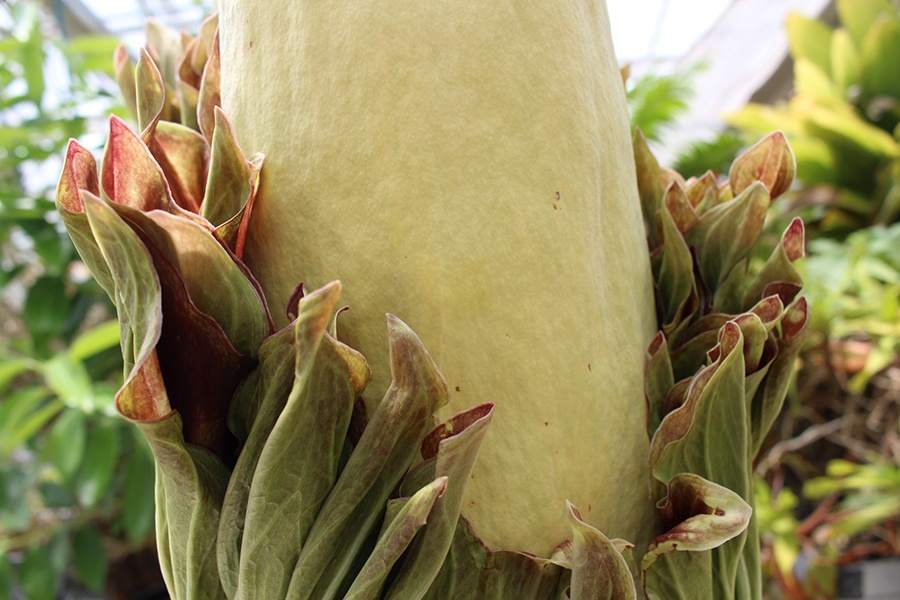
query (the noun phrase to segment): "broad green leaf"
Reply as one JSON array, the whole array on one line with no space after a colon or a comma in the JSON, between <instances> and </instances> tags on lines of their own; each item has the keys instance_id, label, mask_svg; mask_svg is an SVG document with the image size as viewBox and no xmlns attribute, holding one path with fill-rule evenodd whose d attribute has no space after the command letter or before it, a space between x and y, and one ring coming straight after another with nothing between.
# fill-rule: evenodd
<instances>
[{"instance_id":1,"label":"broad green leaf","mask_svg":"<svg viewBox=\"0 0 900 600\"><path fill-rule=\"evenodd\" d=\"M806 118L808 132L822 137L832 145L843 145L848 146L850 150L862 151L877 159L900 157L900 146L889 134L854 115L849 115L818 105L810 103L802 106L803 113Z\"/></svg>"},{"instance_id":2,"label":"broad green leaf","mask_svg":"<svg viewBox=\"0 0 900 600\"><path fill-rule=\"evenodd\" d=\"M573 553L570 597L574 600L637 600L637 595L634 580L625 559L608 538L599 531L582 521L576 509L567 501L567 506L573 534Z\"/></svg>"},{"instance_id":3,"label":"broad green leaf","mask_svg":"<svg viewBox=\"0 0 900 600\"><path fill-rule=\"evenodd\" d=\"M77 578L90 589L99 593L105 590L107 567L106 553L100 533L94 527L86 526L76 531L72 537L73 565Z\"/></svg>"},{"instance_id":4,"label":"broad green leaf","mask_svg":"<svg viewBox=\"0 0 900 600\"><path fill-rule=\"evenodd\" d=\"M61 353L45 362L42 369L47 386L69 407L86 412L93 411L95 404L93 387L91 378L82 362L73 360L67 353Z\"/></svg>"},{"instance_id":5,"label":"broad green leaf","mask_svg":"<svg viewBox=\"0 0 900 600\"><path fill-rule=\"evenodd\" d=\"M84 458L75 477L74 484L78 501L84 508L92 508L106 495L112 482L120 458L119 455L121 442L117 422L101 421L89 432L84 453Z\"/></svg>"},{"instance_id":6,"label":"broad green leaf","mask_svg":"<svg viewBox=\"0 0 900 600\"><path fill-rule=\"evenodd\" d=\"M808 59L802 58L796 61L794 65L794 88L796 94L813 99L826 105L841 105L846 101L844 94L821 68Z\"/></svg>"},{"instance_id":7,"label":"broad green leaf","mask_svg":"<svg viewBox=\"0 0 900 600\"><path fill-rule=\"evenodd\" d=\"M140 545L147 537L153 529L154 523L154 464L147 452L137 447L132 453L126 464L123 486L122 499L122 522L129 541L136 546ZM145 444L143 439L138 443Z\"/></svg>"},{"instance_id":8,"label":"broad green leaf","mask_svg":"<svg viewBox=\"0 0 900 600\"><path fill-rule=\"evenodd\" d=\"M795 60L804 59L811 61L829 78L832 72L831 63L831 45L832 29L824 23L818 20L808 18L796 12L788 14L787 25L787 33L790 44L791 54Z\"/></svg>"},{"instance_id":9,"label":"broad green leaf","mask_svg":"<svg viewBox=\"0 0 900 600\"><path fill-rule=\"evenodd\" d=\"M290 598L326 600L318 593L328 588L330 582L339 582L349 575L350 564L381 521L388 498L419 451L419 445L432 424L432 416L438 408L446 404L449 396L446 382L414 333L396 317L388 316L388 329L391 352L392 384L373 415L324 505L319 512L298 560L288 594Z\"/></svg>"},{"instance_id":10,"label":"broad green leaf","mask_svg":"<svg viewBox=\"0 0 900 600\"><path fill-rule=\"evenodd\" d=\"M68 350L68 356L74 361L81 362L119 344L120 340L120 325L115 319L94 326L74 339Z\"/></svg>"},{"instance_id":11,"label":"broad green leaf","mask_svg":"<svg viewBox=\"0 0 900 600\"><path fill-rule=\"evenodd\" d=\"M861 71L861 61L860 52L847 29L839 28L833 32L831 50L832 77L837 89L844 98L852 87L860 83Z\"/></svg>"},{"instance_id":12,"label":"broad green leaf","mask_svg":"<svg viewBox=\"0 0 900 600\"><path fill-rule=\"evenodd\" d=\"M17 376L30 370L33 366L30 360L26 359L12 358L8 358L4 356L0 360L0 390L5 390L9 385Z\"/></svg>"},{"instance_id":13,"label":"broad green leaf","mask_svg":"<svg viewBox=\"0 0 900 600\"><path fill-rule=\"evenodd\" d=\"M739 129L765 135L775 131L780 131L792 138L805 132L804 123L802 117L794 112L782 110L773 106L749 103L739 111L725 115L724 119L727 124Z\"/></svg>"},{"instance_id":14,"label":"broad green leaf","mask_svg":"<svg viewBox=\"0 0 900 600\"><path fill-rule=\"evenodd\" d=\"M896 67L900 58L900 14L894 9L892 18L880 19L873 24L861 46L862 78L862 85L866 95L871 97L886 96L895 100L900 99L900 80L897 76Z\"/></svg>"},{"instance_id":15,"label":"broad green leaf","mask_svg":"<svg viewBox=\"0 0 900 600\"><path fill-rule=\"evenodd\" d=\"M44 453L44 457L56 467L65 482L71 480L80 467L86 446L87 437L85 413L79 410L66 409L62 411L48 432Z\"/></svg>"},{"instance_id":16,"label":"broad green leaf","mask_svg":"<svg viewBox=\"0 0 900 600\"><path fill-rule=\"evenodd\" d=\"M28 600L56 600L59 586L61 573L55 568L51 548L46 545L33 545L25 551L22 562L18 570L18 577L19 583Z\"/></svg>"},{"instance_id":17,"label":"broad green leaf","mask_svg":"<svg viewBox=\"0 0 900 600\"><path fill-rule=\"evenodd\" d=\"M33 436L62 409L62 404L57 401L48 401L51 395L41 386L26 386L4 395L0 409L0 456L6 457L15 449L25 443Z\"/></svg>"},{"instance_id":18,"label":"broad green leaf","mask_svg":"<svg viewBox=\"0 0 900 600\"><path fill-rule=\"evenodd\" d=\"M38 279L30 288L27 295L23 311L23 318L37 351L42 354L49 351L49 342L54 336L59 335L67 318L72 301L67 293L65 281L58 277L45 276Z\"/></svg>"},{"instance_id":19,"label":"broad green leaf","mask_svg":"<svg viewBox=\"0 0 900 600\"><path fill-rule=\"evenodd\" d=\"M423 487L410 498L402 500L401 508L383 531L369 557L348 591L344 596L344 600L381 600L382 590L394 564L399 560L418 532L426 523L437 499L446 491L448 478L440 477L430 484ZM396 503L401 500L392 500Z\"/></svg>"},{"instance_id":20,"label":"broad green leaf","mask_svg":"<svg viewBox=\"0 0 900 600\"><path fill-rule=\"evenodd\" d=\"M877 21L895 16L897 11L889 0L837 0L837 9L840 22L845 26L852 36L857 46L861 48L870 31Z\"/></svg>"},{"instance_id":21,"label":"broad green leaf","mask_svg":"<svg viewBox=\"0 0 900 600\"><path fill-rule=\"evenodd\" d=\"M115 37L104 35L81 35L67 41L64 48L67 55L78 64L78 70L82 72L99 71L111 77L115 76L114 66L110 62L109 57L115 54L119 42Z\"/></svg>"}]
</instances>

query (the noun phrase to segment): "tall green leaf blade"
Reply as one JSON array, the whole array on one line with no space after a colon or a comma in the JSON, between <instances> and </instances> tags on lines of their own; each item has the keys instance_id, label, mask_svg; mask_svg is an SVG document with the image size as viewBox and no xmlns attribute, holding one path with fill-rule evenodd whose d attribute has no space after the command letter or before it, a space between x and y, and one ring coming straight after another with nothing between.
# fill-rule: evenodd
<instances>
[{"instance_id":1,"label":"tall green leaf blade","mask_svg":"<svg viewBox=\"0 0 900 600\"><path fill-rule=\"evenodd\" d=\"M719 334L719 345L710 352L714 362L698 373L683 405L667 415L653 439L651 447L651 472L658 484L667 484L667 495L677 494L678 489L673 490L671 482L685 483L675 478L683 473L690 474L687 496L711 496L711 500L746 503L742 500L751 498L749 409L745 395L744 340L739 325L728 321ZM749 512L739 528L728 529L726 537L711 535L694 551L710 551L711 555L708 563L701 559L707 571L691 571L680 574L673 568L663 577L686 578L690 581L712 581L712 598L735 598L740 584L737 574L741 564L746 535L735 536L744 531L749 523ZM677 531L684 509L679 509L668 516L669 526ZM654 566L653 559L656 555L648 554L644 560L645 583L651 581L649 572ZM680 562L696 560L677 556L673 559L667 558L669 553L660 551L658 562L665 564L670 560ZM717 506L704 503L715 517L726 517L731 513L722 506L723 516L718 514ZM688 551L692 549L682 540L669 549ZM665 549L665 534L655 542L657 548ZM713 489L697 479L717 485Z\"/></svg>"},{"instance_id":2,"label":"tall green leaf blade","mask_svg":"<svg viewBox=\"0 0 900 600\"><path fill-rule=\"evenodd\" d=\"M416 335L396 317L389 316L388 324L392 369L392 384L368 424L331 493L318 515L298 561L288 594L290 598L325 600L327 596L315 595L316 585L328 587L329 582L338 582L349 576L352 563L369 536L378 528L388 498L417 454L419 445L432 424L434 411L447 403L449 395L446 382Z\"/></svg>"},{"instance_id":3,"label":"tall green leaf blade","mask_svg":"<svg viewBox=\"0 0 900 600\"><path fill-rule=\"evenodd\" d=\"M407 558L397 573L385 598L396 600L423 596L436 578L449 551L460 516L465 484L469 479L479 449L493 414L493 404L482 404L458 414L428 434L422 444L422 455L426 462L434 460L434 470L436 477L448 477L448 489L436 502L428 523L412 545Z\"/></svg>"},{"instance_id":4,"label":"tall green leaf blade","mask_svg":"<svg viewBox=\"0 0 900 600\"><path fill-rule=\"evenodd\" d=\"M791 54L794 59L804 58L809 60L822 70L828 76L832 74L831 53L832 29L819 20L808 18L796 12L791 12L787 20L787 33L790 44Z\"/></svg>"},{"instance_id":5,"label":"tall green leaf blade","mask_svg":"<svg viewBox=\"0 0 900 600\"><path fill-rule=\"evenodd\" d=\"M442 477L423 487L411 497L402 501L402 507L390 521L380 536L376 545L359 574L346 594L343 600L379 600L382 596L382 590L393 566L400 558L418 532L426 523L437 499L446 491L448 478Z\"/></svg>"},{"instance_id":6,"label":"tall green leaf blade","mask_svg":"<svg viewBox=\"0 0 900 600\"><path fill-rule=\"evenodd\" d=\"M866 94L871 97L886 96L895 100L900 99L900 78L897 77L896 68L897 63L900 58L900 13L895 9L891 17L878 20L867 33L861 49L862 73L862 84Z\"/></svg>"},{"instance_id":7,"label":"tall green leaf blade","mask_svg":"<svg viewBox=\"0 0 900 600\"><path fill-rule=\"evenodd\" d=\"M880 19L896 15L896 10L889 0L837 0L837 9L840 22L846 27L851 34L857 46L861 48L870 30Z\"/></svg>"},{"instance_id":8,"label":"tall green leaf blade","mask_svg":"<svg viewBox=\"0 0 900 600\"><path fill-rule=\"evenodd\" d=\"M213 225L218 227L239 213L247 203L251 192L251 170L239 146L233 130L220 109L216 106L214 111L215 131L212 138L209 171L201 214Z\"/></svg>"},{"instance_id":9,"label":"tall green leaf blade","mask_svg":"<svg viewBox=\"0 0 900 600\"><path fill-rule=\"evenodd\" d=\"M147 143L152 136L155 128L161 117L165 104L166 92L161 74L147 50L141 48L140 57L135 70L135 86L137 110L136 116L142 140Z\"/></svg>"},{"instance_id":10,"label":"tall green leaf blade","mask_svg":"<svg viewBox=\"0 0 900 600\"><path fill-rule=\"evenodd\" d=\"M658 332L648 349L647 353L649 357L645 373L645 392L648 408L648 421L647 426L648 436L652 438L663 417L666 397L675 384L674 374L666 338L662 332Z\"/></svg>"},{"instance_id":11,"label":"tall green leaf blade","mask_svg":"<svg viewBox=\"0 0 900 600\"><path fill-rule=\"evenodd\" d=\"M781 335L776 338L777 354L772 363L763 384L754 395L751 407L751 456L755 456L761 448L777 416L780 412L794 373L796 359L800 351L804 339L804 335L810 319L809 308L805 298L801 297L788 307L780 321Z\"/></svg>"},{"instance_id":12,"label":"tall green leaf blade","mask_svg":"<svg viewBox=\"0 0 900 600\"><path fill-rule=\"evenodd\" d=\"M304 541L320 508L334 484L354 402L359 392L356 373L362 359L356 352L347 360L349 349L326 337L326 330L340 293L340 284L335 282L301 299L299 307L300 313L294 327L295 343L294 383L290 394L260 453L249 489L244 536L241 544L240 569L237 598L284 597Z\"/></svg>"}]
</instances>

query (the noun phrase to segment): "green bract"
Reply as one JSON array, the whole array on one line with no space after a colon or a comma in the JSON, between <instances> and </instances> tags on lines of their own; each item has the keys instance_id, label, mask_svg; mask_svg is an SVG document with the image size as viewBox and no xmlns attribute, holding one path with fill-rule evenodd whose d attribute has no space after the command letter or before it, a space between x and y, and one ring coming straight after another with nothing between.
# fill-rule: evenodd
<instances>
[{"instance_id":1,"label":"green bract","mask_svg":"<svg viewBox=\"0 0 900 600\"><path fill-rule=\"evenodd\" d=\"M530 554L523 548L494 549L483 543L479 521L466 520L465 492L473 473L484 436L495 434L494 453L505 448L493 403L476 404L449 418L435 418L453 406L448 384L418 337L399 318L388 316L386 361L377 368L390 374L380 403L361 400L372 375L364 357L344 343L339 306L341 284L335 281L309 293L298 285L287 303L285 326L276 330L260 286L241 258L262 230L248 226L266 176L261 157L246 158L217 102L219 63L213 20L187 45L180 64L168 46L144 53L132 72L119 54L120 79L133 93L141 134L114 117L100 173L91 154L73 141L59 185L58 206L81 256L118 306L127 381L117 397L119 411L143 430L156 456L157 541L166 582L173 598L407 599L430 598L587 599L760 598L760 580L750 466L784 398L808 312L792 262L803 253L803 223L793 222L763 268L751 277L747 265L770 202L790 186L794 158L780 134L768 138L735 162L729 183L719 184L711 174L688 182L658 166L639 132L633 144L638 181L617 181L614 187L630 189L647 226L659 332L654 339L626 340L634 348L609 348L607 372L615 372L617 352L648 349L643 397L630 398L649 418L638 425L643 449L649 448L649 481L595 480L650 537L632 540L610 539L581 516L591 508L560 501L567 536L549 556ZM657 502L656 515L646 515L642 505ZM559 458L560 469L582 457ZM586 430L610 426L586 421Z\"/></svg>"}]
</instances>

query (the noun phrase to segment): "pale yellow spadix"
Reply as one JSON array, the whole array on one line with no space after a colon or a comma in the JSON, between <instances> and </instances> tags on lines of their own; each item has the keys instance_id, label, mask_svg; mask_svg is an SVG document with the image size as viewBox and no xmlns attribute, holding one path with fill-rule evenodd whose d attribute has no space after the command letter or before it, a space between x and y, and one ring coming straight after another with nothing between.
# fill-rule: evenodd
<instances>
[{"instance_id":1,"label":"pale yellow spadix","mask_svg":"<svg viewBox=\"0 0 900 600\"><path fill-rule=\"evenodd\" d=\"M648 446L643 388L644 350L655 330L651 277L636 185L623 88L611 45L606 9L602 1L458 0L244 1L221 3L222 101L244 149L267 155L245 258L262 284L277 320L294 286L303 280L309 289L340 278L351 311L340 319L340 337L365 354L374 372L366 402L377 403L389 383L385 312L397 314L417 332L450 383L452 398L447 414L490 400L497 410L468 487L463 512L489 547L526 551L545 556L571 535L565 500L578 506L584 519L608 535L640 541L654 516L646 491Z\"/></svg>"}]
</instances>

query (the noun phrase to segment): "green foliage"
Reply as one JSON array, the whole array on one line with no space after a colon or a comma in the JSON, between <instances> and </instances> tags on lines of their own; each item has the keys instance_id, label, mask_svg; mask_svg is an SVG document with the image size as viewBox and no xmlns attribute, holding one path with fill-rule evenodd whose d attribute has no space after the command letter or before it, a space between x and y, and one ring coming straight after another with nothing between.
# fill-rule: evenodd
<instances>
[{"instance_id":1,"label":"green foliage","mask_svg":"<svg viewBox=\"0 0 900 600\"><path fill-rule=\"evenodd\" d=\"M692 80L703 67L700 65L688 70L671 74L648 73L627 84L627 101L633 129L640 128L646 139L657 142L661 140L662 132L669 127L681 116L686 113L689 107L689 101L694 92Z\"/></svg>"},{"instance_id":2,"label":"green foliage","mask_svg":"<svg viewBox=\"0 0 900 600\"><path fill-rule=\"evenodd\" d=\"M813 213L822 230L843 235L858 228L874 224L888 225L900 219L900 145L897 128L900 123L900 78L895 70L900 57L900 9L885 0L842 0L836 4L843 26L833 29L823 23L794 14L788 21L788 34L795 63L795 96L785 105L773 107L751 104L728 118L732 125L754 133L779 129L788 134L797 157L798 177L807 189L806 200L813 200L817 208Z\"/></svg>"},{"instance_id":3,"label":"green foliage","mask_svg":"<svg viewBox=\"0 0 900 600\"><path fill-rule=\"evenodd\" d=\"M820 499L835 493L842 495L842 499L832 511L829 519L820 529L821 536L828 541L845 539L876 526L889 519L900 516L900 466L877 455L871 455L868 464L859 464L844 460L834 460L829 463L825 475L805 482L803 488L803 493L807 498Z\"/></svg>"},{"instance_id":4,"label":"green foliage","mask_svg":"<svg viewBox=\"0 0 900 600\"><path fill-rule=\"evenodd\" d=\"M135 543L142 543L152 529L152 464L144 441L114 417L113 397L120 381L119 330L115 321L98 322L108 317L110 305L102 290L87 274L56 214L53 191L61 153L69 137L88 135L91 119L117 105L109 91L115 40L105 37L84 37L67 43L45 35L45 22L39 2L0 4L3 20L12 24L10 30L0 32L0 257L0 282L4 289L2 315L8 327L0 336L0 555L0 598L10 598L14 587L30 599L55 598L62 577L68 573L98 591L105 585L105 559L98 526L108 535L117 531ZM132 499L132 505L123 506L122 496Z\"/></svg>"},{"instance_id":5,"label":"green foliage","mask_svg":"<svg viewBox=\"0 0 900 600\"><path fill-rule=\"evenodd\" d=\"M872 227L850 234L843 243L826 237L810 242L810 254L805 263L804 270L808 278L814 328L832 340L860 337L871 342L871 347L862 370L855 374L850 381L850 390L861 394L871 377L893 362L900 351L900 222L890 227Z\"/></svg>"},{"instance_id":6,"label":"green foliage","mask_svg":"<svg viewBox=\"0 0 900 600\"><path fill-rule=\"evenodd\" d=\"M837 581L837 549L829 546L812 548L815 544L811 540L807 525L799 521L796 515L800 505L800 498L789 488L782 488L776 493L761 477L754 480L757 501L756 510L763 545L770 554L766 575L771 584L777 583L781 593L772 589L769 597L780 598L787 592L791 598L834 598ZM796 568L802 556L806 567L802 572Z\"/></svg>"},{"instance_id":7,"label":"green foliage","mask_svg":"<svg viewBox=\"0 0 900 600\"><path fill-rule=\"evenodd\" d=\"M692 142L679 153L672 168L686 177L699 177L708 171L721 175L727 174L730 167L735 158L747 147L746 137L728 128L709 140L700 140Z\"/></svg>"}]
</instances>

